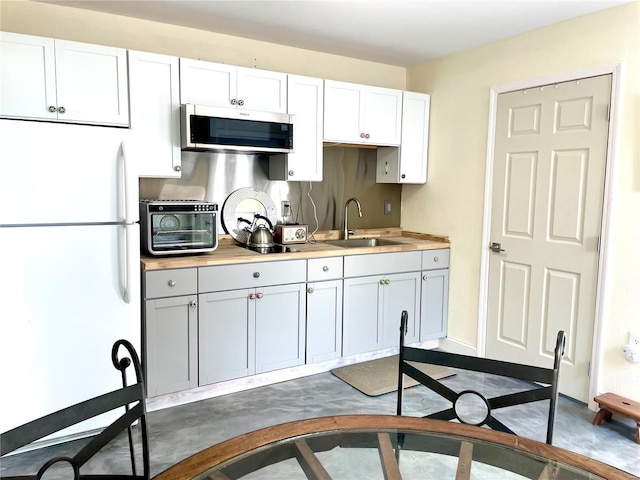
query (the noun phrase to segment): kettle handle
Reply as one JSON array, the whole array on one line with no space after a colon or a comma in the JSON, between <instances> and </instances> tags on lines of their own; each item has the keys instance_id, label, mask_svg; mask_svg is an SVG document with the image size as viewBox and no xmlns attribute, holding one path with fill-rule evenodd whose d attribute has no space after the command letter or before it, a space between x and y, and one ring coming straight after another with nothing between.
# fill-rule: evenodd
<instances>
[{"instance_id":1,"label":"kettle handle","mask_svg":"<svg viewBox=\"0 0 640 480\"><path fill-rule=\"evenodd\" d=\"M262 219L266 221L271 231L273 231L274 228L272 223L269 218L260 214L255 214L255 220L260 219Z\"/></svg>"}]
</instances>

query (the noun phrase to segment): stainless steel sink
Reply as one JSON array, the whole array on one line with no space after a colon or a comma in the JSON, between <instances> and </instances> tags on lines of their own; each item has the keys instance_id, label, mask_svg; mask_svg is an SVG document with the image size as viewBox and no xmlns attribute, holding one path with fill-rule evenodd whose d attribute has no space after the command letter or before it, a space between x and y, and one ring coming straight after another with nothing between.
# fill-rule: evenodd
<instances>
[{"instance_id":1,"label":"stainless steel sink","mask_svg":"<svg viewBox=\"0 0 640 480\"><path fill-rule=\"evenodd\" d=\"M402 245L403 243L390 240L382 238L363 238L365 239L332 240L326 241L325 243L336 246L344 248L361 248L381 246Z\"/></svg>"}]
</instances>

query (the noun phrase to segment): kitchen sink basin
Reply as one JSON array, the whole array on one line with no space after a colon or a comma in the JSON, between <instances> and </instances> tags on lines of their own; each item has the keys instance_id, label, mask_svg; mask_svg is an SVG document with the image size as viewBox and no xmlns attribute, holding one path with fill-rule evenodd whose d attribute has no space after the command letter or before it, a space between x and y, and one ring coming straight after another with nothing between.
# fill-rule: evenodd
<instances>
[{"instance_id":1,"label":"kitchen sink basin","mask_svg":"<svg viewBox=\"0 0 640 480\"><path fill-rule=\"evenodd\" d=\"M334 240L326 241L325 243L336 246L346 248L361 248L381 246L402 245L402 243L382 238L364 238L362 239Z\"/></svg>"}]
</instances>

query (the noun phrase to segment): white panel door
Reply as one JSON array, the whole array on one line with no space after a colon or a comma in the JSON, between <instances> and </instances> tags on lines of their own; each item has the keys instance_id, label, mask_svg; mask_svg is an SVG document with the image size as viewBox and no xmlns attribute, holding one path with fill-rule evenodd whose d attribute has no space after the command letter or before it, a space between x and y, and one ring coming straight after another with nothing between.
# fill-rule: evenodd
<instances>
[{"instance_id":1,"label":"white panel door","mask_svg":"<svg viewBox=\"0 0 640 480\"><path fill-rule=\"evenodd\" d=\"M136 169L140 177L181 177L179 77L178 57L129 50L129 67L131 126L132 137L141 145L141 155L138 156Z\"/></svg>"},{"instance_id":2,"label":"white panel door","mask_svg":"<svg viewBox=\"0 0 640 480\"><path fill-rule=\"evenodd\" d=\"M0 115L15 117L25 117L49 119L57 119L57 111L54 40L49 38L17 34L5 32L0 32L0 63L3 67L0 71Z\"/></svg>"},{"instance_id":3,"label":"white panel door","mask_svg":"<svg viewBox=\"0 0 640 480\"><path fill-rule=\"evenodd\" d=\"M323 170L323 79L317 78L288 75L288 113L294 115L294 152L287 154L288 167L287 179L291 181L322 181Z\"/></svg>"},{"instance_id":4,"label":"white panel door","mask_svg":"<svg viewBox=\"0 0 640 480\"><path fill-rule=\"evenodd\" d=\"M588 375L592 347L598 260L598 240L600 235L608 129L608 105L610 100L611 76L607 75L499 95L494 164L491 242L499 243L502 250L491 252L486 352L488 357L549 367L553 363L552 357L558 330L564 330L567 335L566 353L561 370L561 392L582 401L588 401L589 380Z\"/></svg>"},{"instance_id":5,"label":"white panel door","mask_svg":"<svg viewBox=\"0 0 640 480\"><path fill-rule=\"evenodd\" d=\"M64 121L73 121L104 124L129 125L129 116L126 49L59 40L55 40L58 109L58 119Z\"/></svg>"},{"instance_id":6,"label":"white panel door","mask_svg":"<svg viewBox=\"0 0 640 480\"><path fill-rule=\"evenodd\" d=\"M267 71L256 69L238 67L237 74L237 91L238 101L237 108L248 109L246 110L283 113L287 113L287 75L283 73Z\"/></svg>"},{"instance_id":7,"label":"white panel door","mask_svg":"<svg viewBox=\"0 0 640 480\"><path fill-rule=\"evenodd\" d=\"M209 106L217 106L229 108L235 108L231 103L231 99L236 99L236 74L238 69L234 66L204 61L180 58L180 103L185 104L191 104Z\"/></svg>"}]
</instances>

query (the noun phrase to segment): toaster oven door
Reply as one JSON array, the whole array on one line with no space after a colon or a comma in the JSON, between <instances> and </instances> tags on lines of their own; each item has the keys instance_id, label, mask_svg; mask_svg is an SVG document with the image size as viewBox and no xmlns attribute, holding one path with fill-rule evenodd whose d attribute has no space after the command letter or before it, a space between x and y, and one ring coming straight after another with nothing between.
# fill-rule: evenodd
<instances>
[{"instance_id":1,"label":"toaster oven door","mask_svg":"<svg viewBox=\"0 0 640 480\"><path fill-rule=\"evenodd\" d=\"M217 212L193 212L149 213L149 225L151 225L148 251L153 254L168 254L205 252L214 250L217 246L216 216Z\"/></svg>"}]
</instances>

